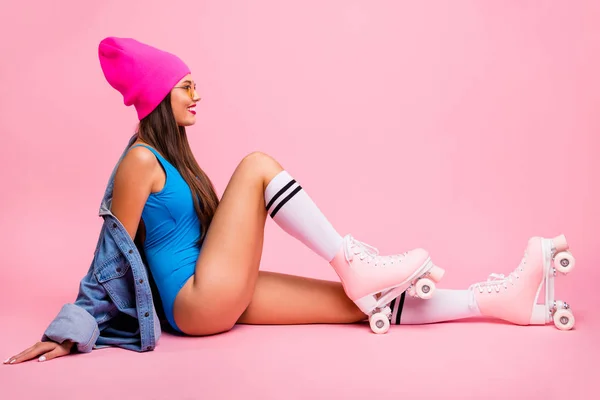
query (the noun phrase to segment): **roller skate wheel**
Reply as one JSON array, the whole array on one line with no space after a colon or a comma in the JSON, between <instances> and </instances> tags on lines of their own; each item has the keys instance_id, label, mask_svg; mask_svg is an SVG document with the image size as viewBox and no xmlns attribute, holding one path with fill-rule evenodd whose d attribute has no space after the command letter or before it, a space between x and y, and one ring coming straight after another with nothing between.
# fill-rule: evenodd
<instances>
[{"instance_id":1,"label":"roller skate wheel","mask_svg":"<svg viewBox=\"0 0 600 400\"><path fill-rule=\"evenodd\" d=\"M559 309L554 313L553 317L554 323L557 328L561 330L569 330L573 328L575 323L575 318L571 311L567 309Z\"/></svg>"},{"instance_id":2,"label":"roller skate wheel","mask_svg":"<svg viewBox=\"0 0 600 400\"><path fill-rule=\"evenodd\" d=\"M435 283L431 280L427 278L423 278L418 281L415 288L417 296L422 299L430 299L433 295L434 290L435 292Z\"/></svg>"},{"instance_id":3,"label":"roller skate wheel","mask_svg":"<svg viewBox=\"0 0 600 400\"><path fill-rule=\"evenodd\" d=\"M575 264L575 260L573 256L568 252L560 252L555 256L554 261L554 265L557 271L561 273L566 274L573 270Z\"/></svg>"},{"instance_id":4,"label":"roller skate wheel","mask_svg":"<svg viewBox=\"0 0 600 400\"><path fill-rule=\"evenodd\" d=\"M370 321L370 326L373 332L377 334L383 334L388 331L390 326L390 322L387 316L383 313L376 313L371 316Z\"/></svg>"}]
</instances>

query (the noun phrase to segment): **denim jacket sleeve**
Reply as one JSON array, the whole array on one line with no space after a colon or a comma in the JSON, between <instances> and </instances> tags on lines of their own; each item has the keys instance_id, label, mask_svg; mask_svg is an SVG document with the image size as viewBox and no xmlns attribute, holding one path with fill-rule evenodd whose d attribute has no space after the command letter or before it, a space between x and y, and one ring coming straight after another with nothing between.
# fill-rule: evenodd
<instances>
[{"instance_id":1,"label":"denim jacket sleeve","mask_svg":"<svg viewBox=\"0 0 600 400\"><path fill-rule=\"evenodd\" d=\"M80 282L78 296L73 304L65 304L43 334L42 341L53 341L61 343L67 340L76 343L76 349L81 352L90 352L95 348L112 345L136 351L146 351L153 350L161 334L160 323L154 303L148 275L140 255L125 229L114 216L107 214L105 218L92 263L87 273Z\"/></svg>"},{"instance_id":2,"label":"denim jacket sleeve","mask_svg":"<svg viewBox=\"0 0 600 400\"><path fill-rule=\"evenodd\" d=\"M84 353L91 352L100 334L99 325L102 321L107 319L109 312L98 313L100 309L110 310L111 305L106 293L102 286L98 284L92 268L91 268L81 281L78 295L74 304L70 303L63 305L57 316L50 324L43 335L42 341L53 341L58 343L62 343L67 340L74 342L76 344L77 350Z\"/></svg>"},{"instance_id":3,"label":"denim jacket sleeve","mask_svg":"<svg viewBox=\"0 0 600 400\"><path fill-rule=\"evenodd\" d=\"M53 341L61 343L67 340L74 342L79 352L91 352L100 334L101 325L107 321L119 311L107 292L106 287L99 282L97 276L99 265L107 263L103 258L102 247L107 226L103 225L99 240L92 263L87 273L80 281L78 294L75 302L65 304L43 334L42 341Z\"/></svg>"}]
</instances>

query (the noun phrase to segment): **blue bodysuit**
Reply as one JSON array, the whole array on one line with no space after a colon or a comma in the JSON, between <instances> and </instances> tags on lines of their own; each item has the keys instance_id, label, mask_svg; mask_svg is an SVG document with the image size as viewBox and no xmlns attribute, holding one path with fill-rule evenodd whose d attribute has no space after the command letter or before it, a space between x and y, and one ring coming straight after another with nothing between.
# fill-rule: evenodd
<instances>
[{"instance_id":1,"label":"blue bodysuit","mask_svg":"<svg viewBox=\"0 0 600 400\"><path fill-rule=\"evenodd\" d=\"M188 185L176 168L163 157L154 149L141 143L131 147L143 146L149 149L155 155L162 166L166 176L165 185L161 191L149 195L141 215L145 225L146 235L144 245L144 249L148 266L152 274L162 301L167 320L175 330L181 332L174 321L173 310L175 298L182 287L194 273L196 264L200 251L197 242L200 236L200 223L194 207L192 193Z\"/></svg>"}]
</instances>

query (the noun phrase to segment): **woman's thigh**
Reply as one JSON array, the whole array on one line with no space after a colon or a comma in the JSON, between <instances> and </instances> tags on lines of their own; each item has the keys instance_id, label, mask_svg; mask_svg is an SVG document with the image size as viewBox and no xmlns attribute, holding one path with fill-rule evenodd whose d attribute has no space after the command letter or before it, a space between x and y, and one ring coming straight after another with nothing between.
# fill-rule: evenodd
<instances>
[{"instance_id":1,"label":"woman's thigh","mask_svg":"<svg viewBox=\"0 0 600 400\"><path fill-rule=\"evenodd\" d=\"M282 171L282 167L272 158L262 153L253 153L241 160L227 186L208 230L193 276L188 280L177 296L174 307L174 317L178 326L183 332L194 335L213 334L231 329L250 302L255 286L262 253L266 215L264 192L266 186L275 175Z\"/></svg>"}]
</instances>

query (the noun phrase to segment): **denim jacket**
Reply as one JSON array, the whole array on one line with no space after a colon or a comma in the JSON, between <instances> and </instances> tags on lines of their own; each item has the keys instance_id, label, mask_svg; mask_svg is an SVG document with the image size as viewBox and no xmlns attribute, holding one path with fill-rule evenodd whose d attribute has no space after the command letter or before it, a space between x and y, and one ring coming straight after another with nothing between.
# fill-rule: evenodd
<instances>
[{"instance_id":1,"label":"denim jacket","mask_svg":"<svg viewBox=\"0 0 600 400\"><path fill-rule=\"evenodd\" d=\"M122 224L110 211L115 174L119 164L136 138L133 135L112 172L101 203L99 214L103 221L93 259L87 273L80 282L78 294L74 303L65 304L43 334L42 341L54 341L60 343L69 340L75 343L76 349L80 352L90 352L95 348L115 346L140 352L154 350L161 334L161 323L153 301L153 297L160 301L153 282L149 281L152 277L147 271L142 252L137 247ZM162 304L158 309L162 312Z\"/></svg>"}]
</instances>

